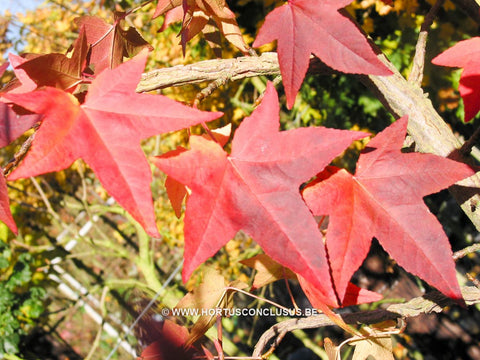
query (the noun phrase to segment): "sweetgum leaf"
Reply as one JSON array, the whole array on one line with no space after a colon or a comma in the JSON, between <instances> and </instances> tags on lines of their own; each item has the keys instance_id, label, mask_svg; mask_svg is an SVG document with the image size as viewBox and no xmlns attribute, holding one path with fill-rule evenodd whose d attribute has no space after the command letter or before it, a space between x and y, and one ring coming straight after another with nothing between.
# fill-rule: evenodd
<instances>
[{"instance_id":1,"label":"sweetgum leaf","mask_svg":"<svg viewBox=\"0 0 480 360\"><path fill-rule=\"evenodd\" d=\"M375 237L390 255L406 270L418 276L448 296L458 299L462 298L456 276L451 247L441 225L425 205L422 198L429 194L437 192L475 173L468 165L434 155L415 153L401 153L407 126L407 117L403 117L376 136L362 153L358 161L355 175L334 167L329 167L319 176L320 181L311 185L304 190L303 195L306 202L315 215L330 215L326 243L336 291L341 299L344 295L350 278L364 260L369 250L372 238Z\"/></svg>"},{"instance_id":2,"label":"sweetgum leaf","mask_svg":"<svg viewBox=\"0 0 480 360\"><path fill-rule=\"evenodd\" d=\"M146 50L134 58L112 70L107 69L97 76L90 86L85 103L80 105L75 97L58 89L49 87L25 94L6 94L5 98L34 112L44 114L44 119L37 133L30 150L18 168L10 174L10 180L33 176L67 168L77 159L81 158L91 167L105 188L145 229L151 236L158 236L155 220L150 185L152 179L150 167L140 146L141 140L158 134L177 130L218 118L222 113L208 113L193 109L160 95L138 94L135 90L145 65L147 54Z\"/></svg>"},{"instance_id":3,"label":"sweetgum leaf","mask_svg":"<svg viewBox=\"0 0 480 360\"><path fill-rule=\"evenodd\" d=\"M242 229L256 241L270 257L281 264L302 275L316 286L325 297L325 303L333 306L337 305L330 278L329 271L321 236L314 219L300 196L299 187L338 155L354 140L366 137L365 133L315 127L279 132L279 107L277 95L273 85L269 83L262 103L236 130L232 144L232 151L229 156L218 144L193 135L190 141L191 149L174 156L167 154L152 160L162 171L190 188L192 192L187 201L185 219L185 246L183 276L185 282L196 267L213 255L229 240Z\"/></svg>"},{"instance_id":4,"label":"sweetgum leaf","mask_svg":"<svg viewBox=\"0 0 480 360\"><path fill-rule=\"evenodd\" d=\"M326 64L334 69L348 73L383 75L390 75L391 71L379 60L369 44L366 38L352 21L338 10L350 4L353 0L289 0L286 4L273 10L266 18L253 44L254 48L276 40L280 67L287 99L287 106L291 108L305 76L308 67L310 55L314 54Z\"/></svg>"}]
</instances>

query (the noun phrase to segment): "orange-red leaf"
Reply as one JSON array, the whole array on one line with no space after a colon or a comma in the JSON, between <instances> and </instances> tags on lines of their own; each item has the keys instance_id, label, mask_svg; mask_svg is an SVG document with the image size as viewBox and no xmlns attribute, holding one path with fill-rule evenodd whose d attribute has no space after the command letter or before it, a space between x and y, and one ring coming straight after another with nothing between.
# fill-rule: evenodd
<instances>
[{"instance_id":1,"label":"orange-red leaf","mask_svg":"<svg viewBox=\"0 0 480 360\"><path fill-rule=\"evenodd\" d=\"M168 197L178 219L181 217L183 200L187 195L187 190L185 186L181 183L169 176L166 177L165 185ZM211 134L215 139L221 146L225 146L228 141L231 134L231 123L221 128L211 130L210 134L204 134L203 137L208 140L212 140L210 136ZM182 147L178 147L176 150L169 152L169 156L175 156L182 152L187 150Z\"/></svg>"},{"instance_id":2,"label":"orange-red leaf","mask_svg":"<svg viewBox=\"0 0 480 360\"><path fill-rule=\"evenodd\" d=\"M232 144L232 152L229 156L218 144L196 136L191 137L191 149L176 156L157 157L152 161L162 170L193 190L187 201L185 220L185 260L183 272L184 281L190 276L194 269L217 251L240 230L244 230L276 261L305 277L323 292L327 304L336 305L321 236L314 219L299 194L300 185L311 178L318 170L322 169L354 140L365 137L364 133L315 127L279 132L279 107L277 95L273 85L269 83L262 103L249 118L245 119L235 133Z\"/></svg>"},{"instance_id":3,"label":"orange-red leaf","mask_svg":"<svg viewBox=\"0 0 480 360\"><path fill-rule=\"evenodd\" d=\"M342 14L338 10L350 4L353 0L289 0L286 4L273 10L266 18L264 23L259 32L253 46L257 47L277 40L277 46L280 68L287 98L287 104L290 109L293 105L296 95L302 83L308 67L310 55L314 54L330 67L343 72L382 75L388 75L392 73L380 61L370 46L366 38L349 18Z\"/></svg>"},{"instance_id":4,"label":"orange-red leaf","mask_svg":"<svg viewBox=\"0 0 480 360\"><path fill-rule=\"evenodd\" d=\"M30 150L20 165L10 176L12 180L64 169L77 159L81 158L91 167L105 188L146 230L151 236L158 236L155 220L150 189L151 171L140 145L141 140L157 134L181 129L220 117L221 113L208 113L193 109L160 95L138 94L135 90L145 65L147 54L145 50L137 57L112 70L108 69L98 75L91 85L85 101L81 106L71 94L49 87L26 94L5 94L7 99L34 112L44 114L44 119L37 133Z\"/></svg>"},{"instance_id":5,"label":"orange-red leaf","mask_svg":"<svg viewBox=\"0 0 480 360\"><path fill-rule=\"evenodd\" d=\"M306 188L303 193L306 202L315 215L330 215L326 242L336 290L340 298L344 298L350 278L364 260L369 250L372 238L375 237L390 255L406 270L418 276L448 296L458 299L462 298L456 276L451 247L441 225L425 205L422 198L429 194L437 192L475 173L468 165L430 154L406 153L401 152L407 125L407 117L398 120L374 138L360 156L354 176L343 170L332 167L326 170L326 179Z\"/></svg>"}]
</instances>

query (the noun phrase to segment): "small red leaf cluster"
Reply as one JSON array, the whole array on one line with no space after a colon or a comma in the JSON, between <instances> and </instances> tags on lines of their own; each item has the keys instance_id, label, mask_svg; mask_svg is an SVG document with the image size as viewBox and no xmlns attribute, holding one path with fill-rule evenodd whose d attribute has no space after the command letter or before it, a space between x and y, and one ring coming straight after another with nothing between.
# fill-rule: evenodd
<instances>
[{"instance_id":1,"label":"small red leaf cluster","mask_svg":"<svg viewBox=\"0 0 480 360\"><path fill-rule=\"evenodd\" d=\"M195 269L213 255L241 229L252 237L272 260L295 274L314 305L334 307L379 299L378 295L359 289L349 282L367 254L374 236L400 265L452 298L461 298L450 246L441 226L423 203L423 198L475 173L466 165L429 154L401 153L408 120L403 117L372 139L358 160L356 175L328 165L356 140L366 137L366 133L317 127L280 131L278 98L274 86L269 82L262 103L240 125L233 134L230 154L223 149L230 135L191 136L189 149L181 148L150 160L168 175L167 190L179 217L183 198L187 196L185 216L185 258L183 277L186 281ZM113 25L91 16L78 19L80 34L69 54L28 55L24 57L9 57L17 79L2 90L1 146L5 146L35 124L39 124L30 151L7 178L12 181L68 168L77 158L85 161L110 195L132 215L151 236L158 236L150 185L152 178L151 169L140 145L143 139L217 119L222 113L200 111L159 95L139 94L135 90L145 65L150 46L135 29L122 27L123 13L117 13ZM291 0L269 14L255 41L254 47L277 40L280 66L289 108L293 103L307 70L311 53L336 70L351 73L389 75L390 71L380 62L364 36L342 10L351 0ZM182 45L213 21L227 39L244 52L248 51L231 11L224 0L177 0L157 2L156 16L169 11L182 11ZM435 63L465 67L461 91L469 117L478 111L478 88L472 84L473 96L464 94L476 72L478 59L460 62L458 55L465 46L479 47L476 39L436 58ZM9 209L5 178L0 176L0 217L13 231L17 230ZM329 216L329 222L326 237L319 231L315 216ZM123 57L134 57L125 63ZM299 189L307 182L302 194Z\"/></svg>"}]
</instances>

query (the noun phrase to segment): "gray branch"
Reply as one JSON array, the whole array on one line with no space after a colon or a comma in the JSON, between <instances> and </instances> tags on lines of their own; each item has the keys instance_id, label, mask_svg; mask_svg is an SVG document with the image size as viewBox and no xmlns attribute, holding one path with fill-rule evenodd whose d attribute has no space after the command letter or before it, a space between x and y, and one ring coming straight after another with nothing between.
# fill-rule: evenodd
<instances>
[{"instance_id":1,"label":"gray branch","mask_svg":"<svg viewBox=\"0 0 480 360\"><path fill-rule=\"evenodd\" d=\"M385 309L341 314L342 319L348 324L373 324L389 320L393 320L401 318L415 317L421 314L438 313L442 311L444 307L455 304L453 300L435 291L413 299L403 304L392 304ZM276 324L262 334L253 351L252 357L260 357L265 351L268 344L274 339L282 339L286 333L296 330L318 328L328 326L334 326L335 324L328 316L321 314L304 318L294 319L289 319ZM467 305L471 305L480 303L480 290L475 287L462 287L462 294ZM277 346L279 341L276 340L272 345Z\"/></svg>"},{"instance_id":2,"label":"gray branch","mask_svg":"<svg viewBox=\"0 0 480 360\"><path fill-rule=\"evenodd\" d=\"M172 86L178 86L203 82L211 82L221 78L227 78L231 80L237 80L245 78L266 75L276 75L280 74L279 65L276 53L265 53L258 57L253 57L249 56L230 59L216 59L203 61L188 65L180 65L168 68L159 69L143 74L141 81L137 89L138 92L150 91L165 88Z\"/></svg>"},{"instance_id":3,"label":"gray branch","mask_svg":"<svg viewBox=\"0 0 480 360\"><path fill-rule=\"evenodd\" d=\"M360 76L364 82L390 110L394 114L399 117L409 115L408 131L421 152L431 153L465 162L471 162L472 158L464 158L459 150L463 143L455 135L433 107L431 102L420 87L409 83L384 56L380 54L379 59L392 70L393 76ZM137 89L140 92L149 91L174 86L214 81L219 78L235 80L262 75L276 75L280 74L277 53L265 53L258 57L241 57L233 59L220 59L208 60L189 65L159 69L143 74L142 79ZM451 192L478 230L480 230L480 211L476 211L480 204L479 190L480 186L480 178L478 173L474 176L465 180L450 188ZM327 73L332 71L314 57L309 66L309 73ZM473 151L478 153L477 149Z\"/></svg>"}]
</instances>

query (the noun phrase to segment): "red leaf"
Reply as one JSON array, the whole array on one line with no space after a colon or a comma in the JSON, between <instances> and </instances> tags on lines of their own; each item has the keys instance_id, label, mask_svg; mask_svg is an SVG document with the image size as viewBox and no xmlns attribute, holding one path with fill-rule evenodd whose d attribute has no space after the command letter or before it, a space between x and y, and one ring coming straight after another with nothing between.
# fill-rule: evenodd
<instances>
[{"instance_id":1,"label":"red leaf","mask_svg":"<svg viewBox=\"0 0 480 360\"><path fill-rule=\"evenodd\" d=\"M464 102L464 118L466 123L474 118L480 109L480 37L475 37L470 39L459 42L436 57L432 61L433 64L452 67L459 67L464 68L460 78L459 91Z\"/></svg>"},{"instance_id":2,"label":"red leaf","mask_svg":"<svg viewBox=\"0 0 480 360\"><path fill-rule=\"evenodd\" d=\"M263 102L249 117L245 119L235 133L230 156L217 144L197 136L191 136L191 149L175 157L157 157L153 161L162 170L191 189L192 193L188 198L185 217L185 245L183 277L185 282L197 266L213 255L241 229L251 235L273 259L305 277L321 290L328 305L336 305L321 237L314 219L299 194L299 186L313 176L318 169L322 169L354 140L364 137L364 133L322 128L302 128L279 133L279 106L276 92L272 84L268 84Z\"/></svg>"},{"instance_id":3,"label":"red leaf","mask_svg":"<svg viewBox=\"0 0 480 360\"><path fill-rule=\"evenodd\" d=\"M12 93L23 93L33 91L37 86L35 82L30 78L26 72L19 67L28 60L24 58L10 53L9 56L9 60L11 64L16 77L17 78L12 79L9 83L5 85L1 91L3 93L9 92Z\"/></svg>"},{"instance_id":4,"label":"red leaf","mask_svg":"<svg viewBox=\"0 0 480 360\"><path fill-rule=\"evenodd\" d=\"M10 176L12 180L64 169L77 159L81 158L92 168L107 191L153 236L158 236L150 191L151 171L140 146L140 141L157 134L177 130L217 118L221 113L206 113L185 106L163 96L146 94L137 94L135 90L146 62L147 52L144 53L112 70L106 69L92 82L84 104L80 105L73 96L60 90L48 87L42 90L17 95L7 94L6 98L21 106L38 113L44 114L44 119L37 133L31 149L20 165Z\"/></svg>"},{"instance_id":5,"label":"red leaf","mask_svg":"<svg viewBox=\"0 0 480 360\"><path fill-rule=\"evenodd\" d=\"M83 77L82 73L85 67L89 48L88 46L84 28L83 27L73 49L71 57L67 57L65 54L53 53L34 57L33 59L25 61L21 64L15 67L24 70L30 79L35 82L38 87L45 86L50 86L65 90L74 87L80 83Z\"/></svg>"},{"instance_id":6,"label":"red leaf","mask_svg":"<svg viewBox=\"0 0 480 360\"><path fill-rule=\"evenodd\" d=\"M17 227L11 213L9 205L9 200L6 182L3 173L0 176L0 220L6 224L16 235L18 231Z\"/></svg>"},{"instance_id":7,"label":"red leaf","mask_svg":"<svg viewBox=\"0 0 480 360\"><path fill-rule=\"evenodd\" d=\"M423 279L448 296L461 299L460 289L455 274L455 266L450 245L441 225L422 201L423 196L437 192L464 178L473 175L474 171L467 165L431 154L409 153L401 153L407 125L407 118L403 117L372 139L358 160L355 176L337 168L331 167L327 179L305 189L303 194L306 202L315 215L330 215L326 243L336 289L340 298L344 297L350 278L364 260L369 250L372 237L376 237L385 250L405 269Z\"/></svg>"},{"instance_id":8,"label":"red leaf","mask_svg":"<svg viewBox=\"0 0 480 360\"><path fill-rule=\"evenodd\" d=\"M168 197L178 219L181 217L183 200L187 195L187 190L185 186L181 183L169 176L166 177L165 185ZM225 146L228 141L231 134L231 123L223 127L213 130L209 134L205 134L202 136L208 140L211 140L211 134L215 139L221 146ZM174 151L170 151L168 156L175 156L184 151L187 151L183 147L179 147Z\"/></svg>"},{"instance_id":9,"label":"red leaf","mask_svg":"<svg viewBox=\"0 0 480 360\"><path fill-rule=\"evenodd\" d=\"M35 114L33 115L18 115L11 107L0 101L0 148L8 145L19 137L41 119L41 116ZM18 65L24 62L25 60L18 56L10 54L9 58L17 78L13 85L6 84L6 86L11 93L20 93L33 90L36 86L23 71L15 68ZM0 67L0 78L8 66L7 62Z\"/></svg>"},{"instance_id":10,"label":"red leaf","mask_svg":"<svg viewBox=\"0 0 480 360\"><path fill-rule=\"evenodd\" d=\"M337 10L346 6L353 0L289 0L287 4L277 8L267 15L265 22L261 28L253 45L255 47L278 40L277 45L280 68L285 88L288 108L292 107L307 70L311 52L332 68L343 72L382 75L390 75L391 73L381 62L371 48L366 38L351 20Z\"/></svg>"},{"instance_id":11,"label":"red leaf","mask_svg":"<svg viewBox=\"0 0 480 360\"><path fill-rule=\"evenodd\" d=\"M6 104L0 101L0 148L6 146L15 140L32 127L36 123L41 119L41 116L35 114L33 115L18 115Z\"/></svg>"},{"instance_id":12,"label":"red leaf","mask_svg":"<svg viewBox=\"0 0 480 360\"><path fill-rule=\"evenodd\" d=\"M132 57L138 54L141 50L145 48L153 51L153 47L145 41L135 28L131 27L125 30L122 26L122 21L119 21L125 13L119 12L115 12L115 25L108 24L102 19L95 16L85 16L75 19L75 23L80 27L85 27L85 31L88 44L92 46L90 59L90 63L93 64L96 75L105 69L111 69L116 67L122 63L124 57Z\"/></svg>"}]
</instances>

